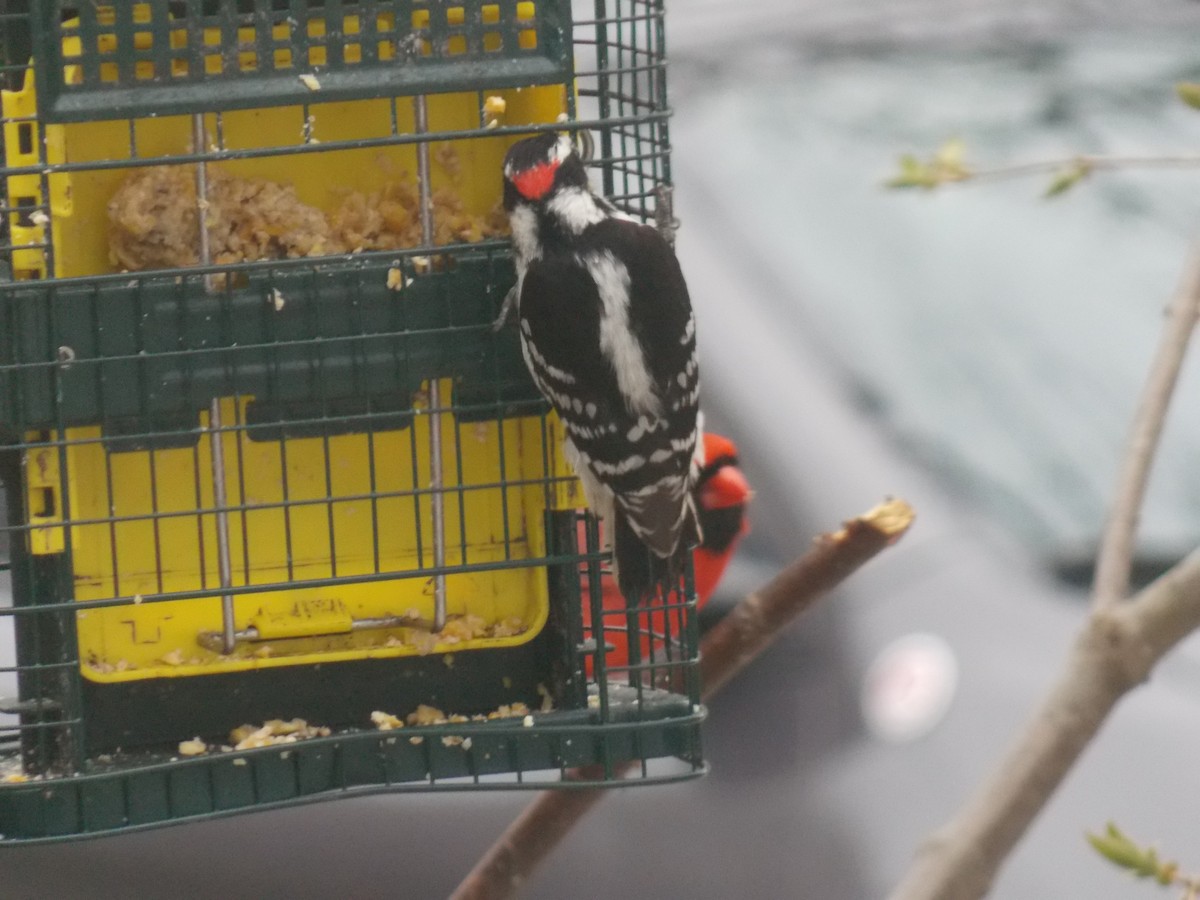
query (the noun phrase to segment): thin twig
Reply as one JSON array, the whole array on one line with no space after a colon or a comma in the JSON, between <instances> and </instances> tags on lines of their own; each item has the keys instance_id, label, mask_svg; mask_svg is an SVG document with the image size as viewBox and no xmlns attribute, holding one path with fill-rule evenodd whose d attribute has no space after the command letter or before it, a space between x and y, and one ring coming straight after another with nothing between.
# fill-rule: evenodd
<instances>
[{"instance_id":1,"label":"thin twig","mask_svg":"<svg viewBox=\"0 0 1200 900\"><path fill-rule=\"evenodd\" d=\"M813 603L906 532L915 515L911 507L902 500L890 500L851 520L838 532L821 536L807 553L783 570L763 589L746 597L705 636L700 649L703 699L708 699L776 639L787 624L811 607Z\"/></svg>"},{"instance_id":2,"label":"thin twig","mask_svg":"<svg viewBox=\"0 0 1200 900\"><path fill-rule=\"evenodd\" d=\"M704 700L709 698L777 637L786 624L813 605L816 600L904 534L915 517L912 510L905 502L893 499L848 522L838 533L822 536L808 552L785 569L764 588L743 600L704 638L700 650ZM513 822L474 867L452 895L452 900L492 900L510 896L578 821L607 793L603 788L544 790ZM570 779L599 780L604 770L588 767L567 775ZM618 769L619 776L629 773L631 764Z\"/></svg>"},{"instance_id":3,"label":"thin twig","mask_svg":"<svg viewBox=\"0 0 1200 900\"><path fill-rule=\"evenodd\" d=\"M1093 584L1093 603L1097 606L1119 602L1127 597L1138 522L1151 467L1154 460L1170 400L1175 388L1191 335L1200 316L1200 246L1196 246L1191 253L1179 287L1169 308L1163 334L1139 402L1119 475L1113 502L1100 545Z\"/></svg>"},{"instance_id":4,"label":"thin twig","mask_svg":"<svg viewBox=\"0 0 1200 900\"><path fill-rule=\"evenodd\" d=\"M1152 156L1133 156L1081 154L1065 158L1041 160L996 167L988 169L970 170L962 179L955 179L952 183L987 180L1000 180L1023 177L1034 174L1050 174L1076 167L1081 167L1091 171L1146 168L1200 168L1200 154L1187 154Z\"/></svg>"}]
</instances>

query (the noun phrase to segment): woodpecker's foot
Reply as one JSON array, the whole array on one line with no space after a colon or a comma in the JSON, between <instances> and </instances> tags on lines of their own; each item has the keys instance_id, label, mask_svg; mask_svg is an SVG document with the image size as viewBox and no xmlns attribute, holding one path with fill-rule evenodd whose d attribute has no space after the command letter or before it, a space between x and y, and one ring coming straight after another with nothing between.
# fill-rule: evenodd
<instances>
[{"instance_id":1,"label":"woodpecker's foot","mask_svg":"<svg viewBox=\"0 0 1200 900\"><path fill-rule=\"evenodd\" d=\"M506 295L497 318L493 322L491 327L493 332L497 332L503 328L507 321L515 304L517 295L517 289L515 284Z\"/></svg>"}]
</instances>

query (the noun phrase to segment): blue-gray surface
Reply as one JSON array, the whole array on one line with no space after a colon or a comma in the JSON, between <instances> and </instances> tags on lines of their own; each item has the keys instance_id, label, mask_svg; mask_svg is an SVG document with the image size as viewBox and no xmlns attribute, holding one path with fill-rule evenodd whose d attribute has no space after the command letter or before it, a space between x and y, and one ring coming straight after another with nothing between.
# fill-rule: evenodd
<instances>
[{"instance_id":1,"label":"blue-gray surface","mask_svg":"<svg viewBox=\"0 0 1200 900\"><path fill-rule=\"evenodd\" d=\"M1188 242L1196 237L1199 169L1107 173L1051 202L1038 198L1050 176L910 193L880 190L900 152L927 154L950 137L962 138L978 166L1092 153L1139 156L1157 153L1195 154L1200 144L1200 114L1177 102L1174 81L1200 77L1194 34L1094 35L1071 42L950 52L778 52L752 70L738 61L677 66L681 116L674 129L682 193L701 183L731 226L730 252L753 254L779 283L774 307L752 311L816 333L838 365L846 367L867 401L910 450L938 469L947 485L998 514L1019 534L1054 554L1073 557L1089 552L1102 520L1132 411L1160 330L1160 313L1180 275ZM1144 515L1143 547L1154 556L1182 554L1200 539L1200 361L1187 366ZM683 168L704 147L703 172Z\"/></svg>"}]
</instances>

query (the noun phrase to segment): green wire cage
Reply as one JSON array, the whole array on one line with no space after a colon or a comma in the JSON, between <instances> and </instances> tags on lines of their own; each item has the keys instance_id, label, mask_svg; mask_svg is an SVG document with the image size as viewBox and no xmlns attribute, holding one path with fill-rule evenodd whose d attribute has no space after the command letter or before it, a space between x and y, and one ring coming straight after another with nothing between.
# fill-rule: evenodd
<instances>
[{"instance_id":1,"label":"green wire cage","mask_svg":"<svg viewBox=\"0 0 1200 900\"><path fill-rule=\"evenodd\" d=\"M0 844L63 839L374 791L502 788L558 784L568 768L587 767L571 784L630 784L690 778L703 771L692 575L642 607L614 599L598 529L560 452L560 427L527 378L514 329L490 327L515 276L500 203L502 155L513 140L538 131L567 128L588 152L594 185L626 213L672 231L662 0L463 0L180 0L173 2L0 0L0 471L6 504L0 636Z\"/></svg>"}]
</instances>

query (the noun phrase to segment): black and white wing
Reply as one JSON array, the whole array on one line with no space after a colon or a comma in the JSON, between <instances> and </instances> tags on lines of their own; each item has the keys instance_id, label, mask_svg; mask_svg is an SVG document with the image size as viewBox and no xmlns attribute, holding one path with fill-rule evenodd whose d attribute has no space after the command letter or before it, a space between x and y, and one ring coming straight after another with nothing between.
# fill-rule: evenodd
<instances>
[{"instance_id":1,"label":"black and white wing","mask_svg":"<svg viewBox=\"0 0 1200 900\"><path fill-rule=\"evenodd\" d=\"M623 524L659 557L667 558L698 538L689 490L697 442L698 378L694 320L684 279L672 249L653 228L609 217L585 229L567 253L557 253L530 262L523 278L519 304L522 345L533 379L560 416L578 459L581 478L609 494L618 516L617 534ZM588 498L595 504L609 498Z\"/></svg>"}]
</instances>

